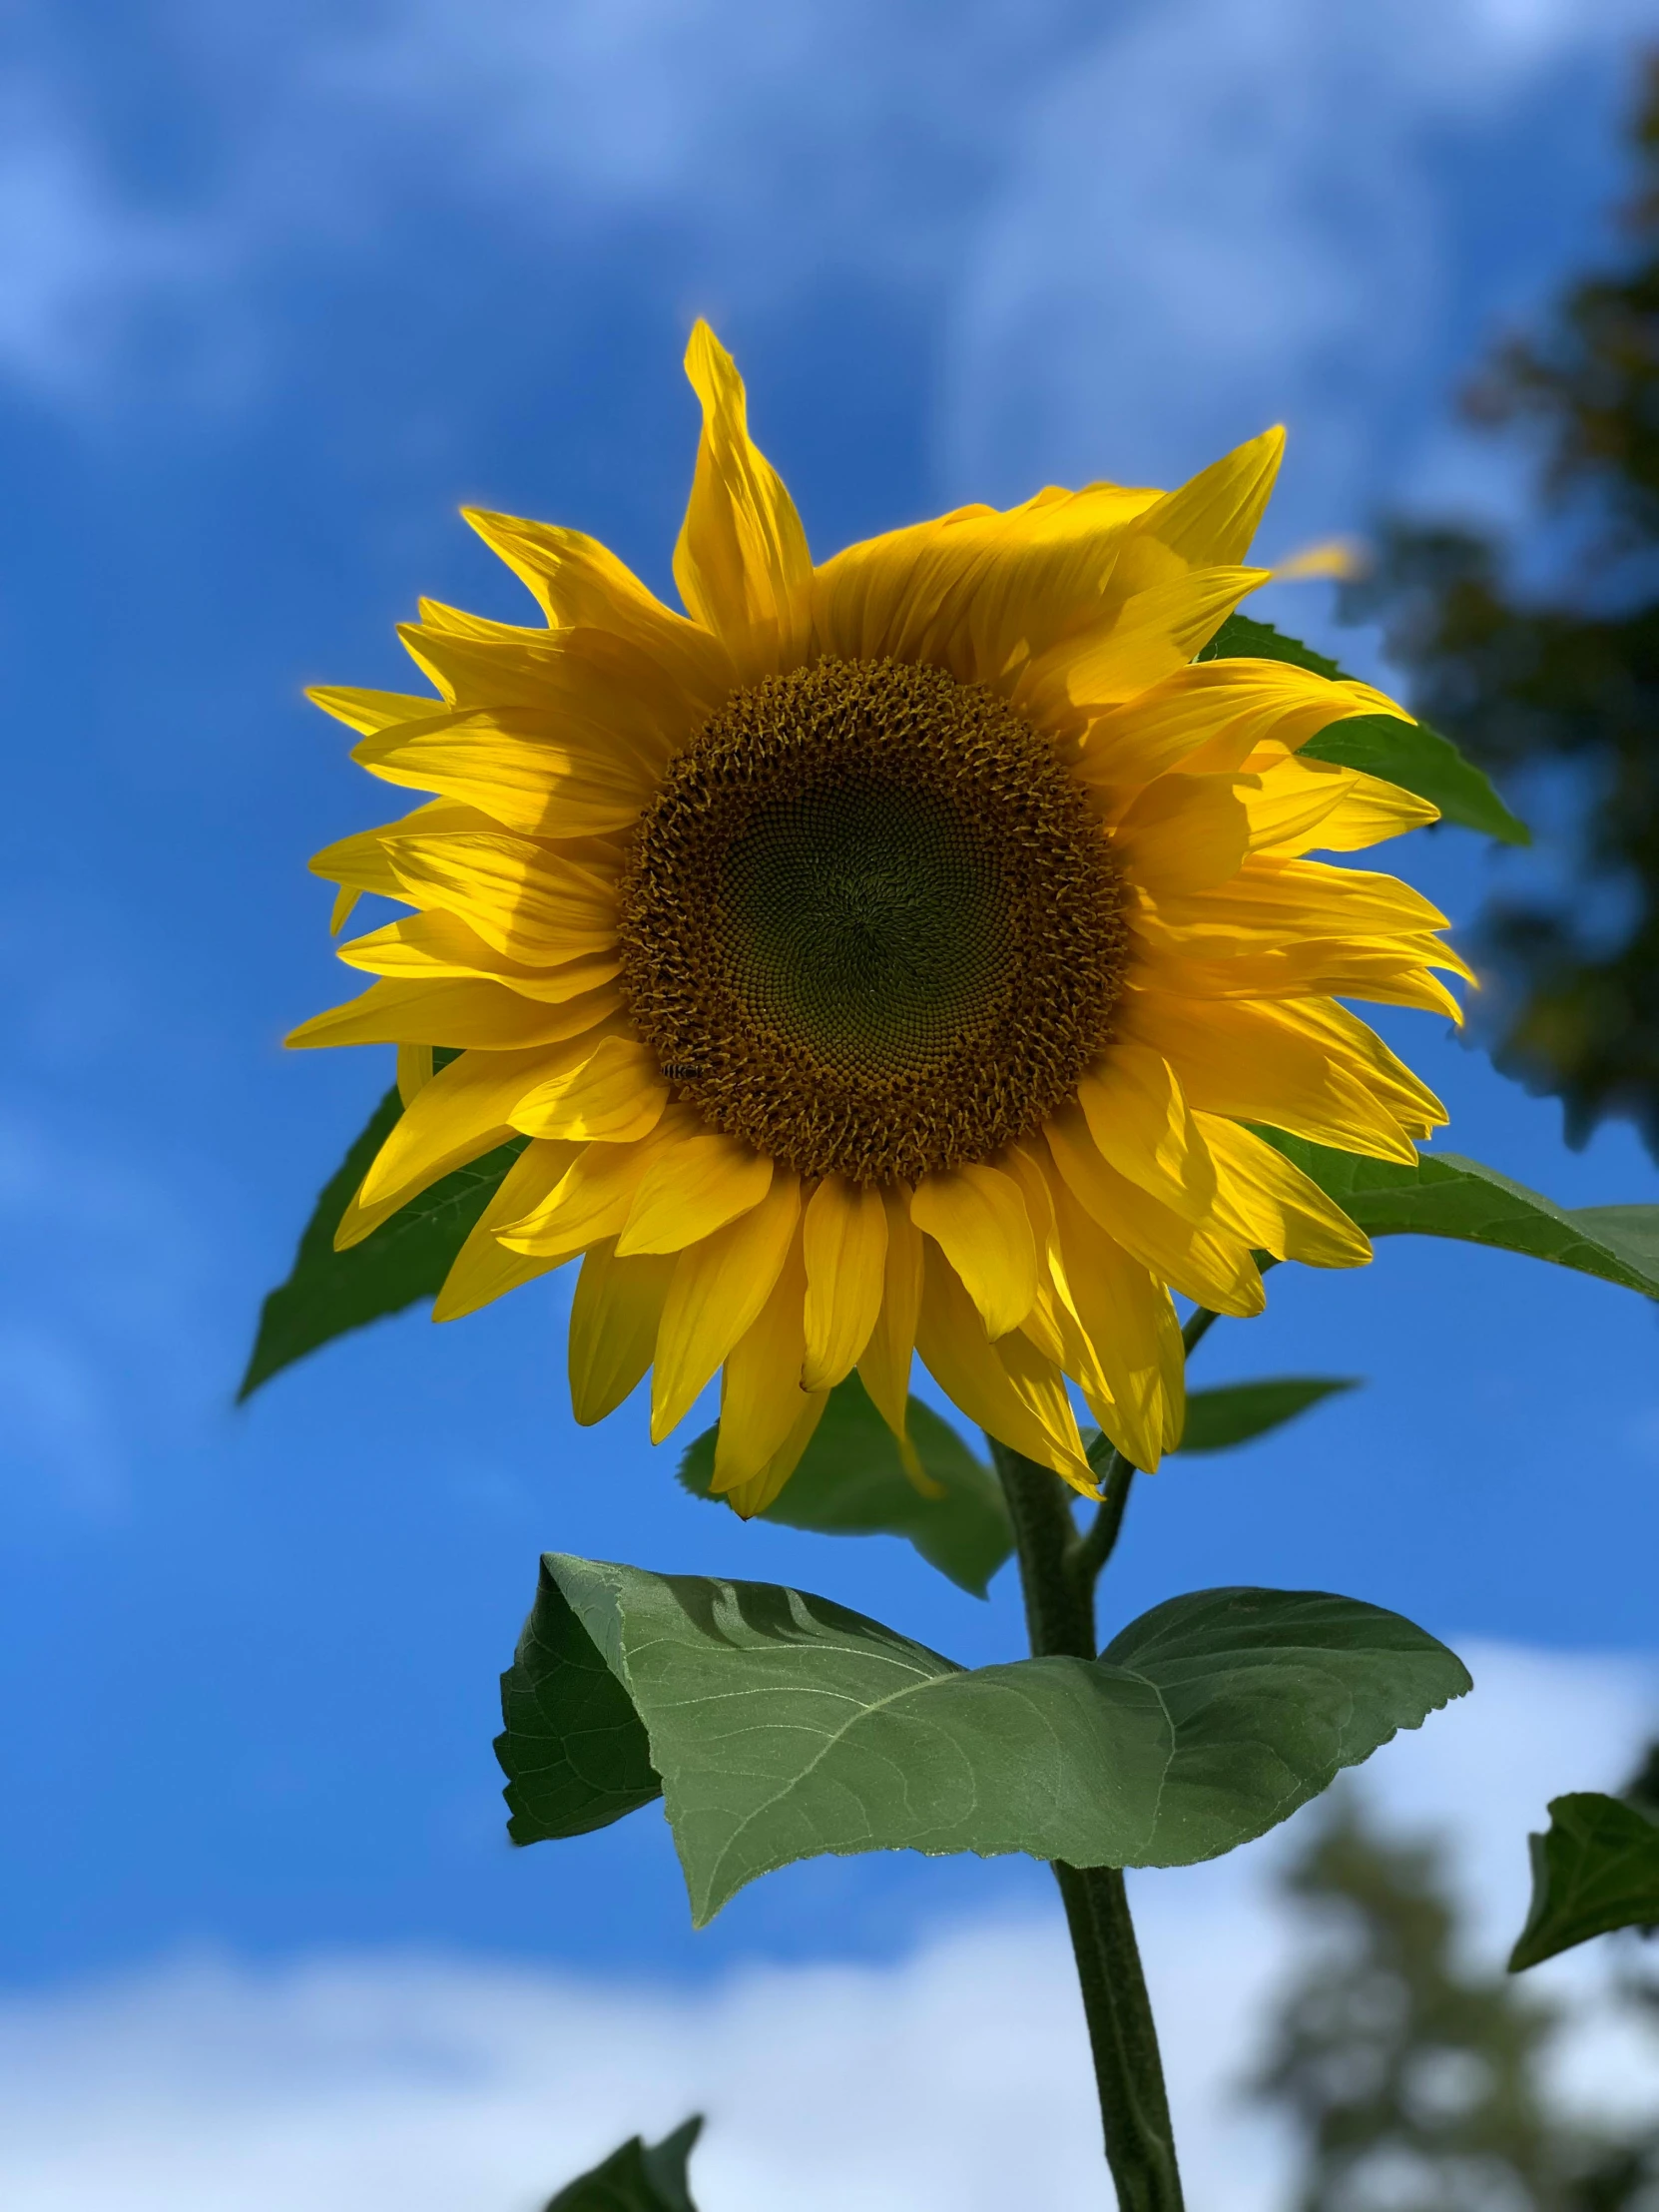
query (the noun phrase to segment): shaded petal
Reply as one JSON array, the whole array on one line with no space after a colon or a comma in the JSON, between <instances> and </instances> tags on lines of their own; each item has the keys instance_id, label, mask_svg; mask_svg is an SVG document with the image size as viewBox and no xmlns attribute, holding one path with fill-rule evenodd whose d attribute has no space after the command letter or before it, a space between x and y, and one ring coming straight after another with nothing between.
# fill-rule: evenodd
<instances>
[{"instance_id":1,"label":"shaded petal","mask_svg":"<svg viewBox=\"0 0 1659 2212\"><path fill-rule=\"evenodd\" d=\"M1237 1124L1214 1117L1203 1117L1219 1171L1218 1219L1254 1249L1316 1267L1345 1268L1366 1264L1373 1255L1369 1239L1308 1176L1276 1149Z\"/></svg>"},{"instance_id":2,"label":"shaded petal","mask_svg":"<svg viewBox=\"0 0 1659 2212\"><path fill-rule=\"evenodd\" d=\"M532 1144L515 1160L465 1240L438 1293L431 1316L434 1322L449 1322L474 1313L501 1296L552 1270L561 1262L511 1251L499 1242L495 1231L543 1201L560 1181L575 1157L577 1147L560 1143Z\"/></svg>"},{"instance_id":3,"label":"shaded petal","mask_svg":"<svg viewBox=\"0 0 1659 2212\"><path fill-rule=\"evenodd\" d=\"M355 1000L315 1015L286 1036L285 1044L293 1049L369 1043L421 1044L490 1050L515 1050L581 1035L618 1011L622 1003L620 992L609 983L557 1004L525 998L503 984L482 980L378 980Z\"/></svg>"},{"instance_id":4,"label":"shaded petal","mask_svg":"<svg viewBox=\"0 0 1659 2212\"><path fill-rule=\"evenodd\" d=\"M1317 1000L1306 1003L1195 1000L1163 992L1134 990L1126 993L1115 1016L1122 1035L1140 1038L1169 1059L1196 1110L1269 1125L1345 1151L1410 1163L1417 1157L1411 1136L1425 1136L1447 1118L1437 1099L1355 1017Z\"/></svg>"},{"instance_id":5,"label":"shaded petal","mask_svg":"<svg viewBox=\"0 0 1659 2212\"><path fill-rule=\"evenodd\" d=\"M923 1276L924 1241L909 1215L909 1192L900 1184L881 1191L887 1229L881 1310L857 1364L859 1379L896 1439L908 1473L915 1480L921 1467L907 1436L907 1403Z\"/></svg>"},{"instance_id":6,"label":"shaded petal","mask_svg":"<svg viewBox=\"0 0 1659 2212\"><path fill-rule=\"evenodd\" d=\"M550 1197L520 1220L504 1226L498 1233L512 1249L545 1257L569 1257L602 1240L616 1238L625 1225L642 1179L661 1155L674 1151L691 1137L702 1124L684 1109L671 1108L648 1136L632 1144L595 1143L585 1146Z\"/></svg>"},{"instance_id":7,"label":"shaded petal","mask_svg":"<svg viewBox=\"0 0 1659 2212\"><path fill-rule=\"evenodd\" d=\"M631 824L655 790L665 755L659 745L650 754L627 744L625 735L565 719L553 735L546 718L508 709L471 709L366 737L353 750L353 759L384 782L440 795L475 808L506 829L532 836L566 838L619 830Z\"/></svg>"},{"instance_id":8,"label":"shaded petal","mask_svg":"<svg viewBox=\"0 0 1659 2212\"><path fill-rule=\"evenodd\" d=\"M641 1183L617 1246L620 1254L679 1251L708 1236L762 1203L775 1179L774 1163L739 1139L705 1129L682 1140L652 1166Z\"/></svg>"},{"instance_id":9,"label":"shaded petal","mask_svg":"<svg viewBox=\"0 0 1659 2212\"><path fill-rule=\"evenodd\" d=\"M587 953L608 950L616 942L617 910L614 880L545 846L501 832L464 832L440 835L399 833L381 840L398 888L396 894L422 907L450 911L500 951L529 964L555 964Z\"/></svg>"},{"instance_id":10,"label":"shaded petal","mask_svg":"<svg viewBox=\"0 0 1659 2212\"><path fill-rule=\"evenodd\" d=\"M749 437L745 388L732 359L701 319L691 333L685 368L703 406L703 427L687 515L674 556L674 576L689 613L727 646L743 679L796 666L805 655L810 624L811 560L800 519L783 482Z\"/></svg>"},{"instance_id":11,"label":"shaded petal","mask_svg":"<svg viewBox=\"0 0 1659 2212\"><path fill-rule=\"evenodd\" d=\"M888 1239L886 1212L879 1189L833 1174L824 1179L807 1204L804 1220L804 1262L806 1273L803 1386L811 1392L830 1388L849 1375L866 1347L881 1310Z\"/></svg>"},{"instance_id":12,"label":"shaded petal","mask_svg":"<svg viewBox=\"0 0 1659 2212\"><path fill-rule=\"evenodd\" d=\"M1269 571L1231 567L1182 571L1169 580L1133 594L1100 630L1063 643L1034 661L1013 693L1014 705L1043 725L1064 728L1079 726L1105 709L1143 693L1194 659L1245 595L1269 579Z\"/></svg>"},{"instance_id":13,"label":"shaded petal","mask_svg":"<svg viewBox=\"0 0 1659 2212\"><path fill-rule=\"evenodd\" d=\"M910 1202L910 1214L917 1227L934 1240L966 1288L993 1340L1016 1328L1030 1311L1036 1296L1036 1254L1030 1220L1018 1184L990 1166L969 1164L929 1174L918 1184Z\"/></svg>"},{"instance_id":14,"label":"shaded petal","mask_svg":"<svg viewBox=\"0 0 1659 2212\"><path fill-rule=\"evenodd\" d=\"M580 996L615 978L621 967L619 952L590 954L556 966L528 966L515 962L485 941L456 916L435 908L404 915L379 930L337 946L337 955L344 964L372 973L407 980L453 977L480 977L496 981L531 999L557 1003Z\"/></svg>"},{"instance_id":15,"label":"shaded petal","mask_svg":"<svg viewBox=\"0 0 1659 2212\"><path fill-rule=\"evenodd\" d=\"M928 1371L953 1402L998 1441L1056 1472L1086 1495L1098 1495L1060 1371L1017 1330L992 1344L977 1309L941 1250L927 1250L916 1346Z\"/></svg>"},{"instance_id":16,"label":"shaded petal","mask_svg":"<svg viewBox=\"0 0 1659 2212\"><path fill-rule=\"evenodd\" d=\"M1094 1144L1081 1108L1072 1103L1051 1117L1044 1130L1059 1172L1085 1211L1136 1259L1162 1281L1205 1307L1240 1318L1251 1318L1265 1308L1265 1292L1248 1247L1222 1232L1218 1224L1200 1225L1184 1221L1111 1167Z\"/></svg>"},{"instance_id":17,"label":"shaded petal","mask_svg":"<svg viewBox=\"0 0 1659 2212\"><path fill-rule=\"evenodd\" d=\"M477 509L462 509L463 518L536 596L552 627L609 631L662 666L711 712L737 681L728 654L708 630L666 606L602 543L577 531Z\"/></svg>"},{"instance_id":18,"label":"shaded petal","mask_svg":"<svg viewBox=\"0 0 1659 2212\"><path fill-rule=\"evenodd\" d=\"M1201 1224L1213 1209L1217 1178L1203 1132L1196 1123L1176 1074L1163 1056L1141 1043L1122 1037L1102 1054L1078 1085L1077 1093L1092 1139L1104 1158L1120 1173L1187 1220Z\"/></svg>"},{"instance_id":19,"label":"shaded petal","mask_svg":"<svg viewBox=\"0 0 1659 2212\"><path fill-rule=\"evenodd\" d=\"M756 1319L733 1348L723 1369L721 1407L712 1490L721 1494L753 1483L800 1424L810 1396L828 1393L804 1391L801 1382L805 1347L804 1308L808 1280L798 1231L773 1291Z\"/></svg>"},{"instance_id":20,"label":"shaded petal","mask_svg":"<svg viewBox=\"0 0 1659 2212\"><path fill-rule=\"evenodd\" d=\"M555 1048L517 1053L464 1053L436 1074L412 1099L392 1128L335 1232L335 1250L349 1249L407 1201L447 1173L483 1155L511 1137L510 1114L517 1101L558 1062Z\"/></svg>"},{"instance_id":21,"label":"shaded petal","mask_svg":"<svg viewBox=\"0 0 1659 2212\"><path fill-rule=\"evenodd\" d=\"M733 1487L725 1493L728 1504L745 1520L765 1510L780 1494L806 1452L830 1398L828 1390L802 1395L802 1409L794 1426L776 1453L754 1477Z\"/></svg>"},{"instance_id":22,"label":"shaded petal","mask_svg":"<svg viewBox=\"0 0 1659 2212\"><path fill-rule=\"evenodd\" d=\"M765 1306L789 1256L800 1215L799 1178L790 1171L777 1172L760 1204L679 1255L659 1330L653 1381L652 1439L658 1442L676 1426Z\"/></svg>"},{"instance_id":23,"label":"shaded petal","mask_svg":"<svg viewBox=\"0 0 1659 2212\"><path fill-rule=\"evenodd\" d=\"M1168 775L1148 785L1134 800L1112 834L1113 847L1132 883L1156 897L1203 889L1223 882L1238 871L1249 848L1251 820L1246 804L1247 778Z\"/></svg>"},{"instance_id":24,"label":"shaded petal","mask_svg":"<svg viewBox=\"0 0 1659 2212\"><path fill-rule=\"evenodd\" d=\"M1091 1411L1125 1457L1148 1472L1156 1469L1162 1453L1179 1443L1185 1411L1185 1357L1180 1328L1167 1288L1092 1220L1060 1175L1055 1175L1053 1197L1061 1264L1059 1287L1092 1350L1106 1386L1101 1401L1090 1395Z\"/></svg>"},{"instance_id":25,"label":"shaded petal","mask_svg":"<svg viewBox=\"0 0 1659 2212\"><path fill-rule=\"evenodd\" d=\"M653 1362L661 1316L676 1262L673 1255L616 1256L615 1239L605 1239L585 1252L572 1301L568 1345L568 1368L574 1418L583 1425L594 1425L619 1406L640 1382Z\"/></svg>"}]
</instances>

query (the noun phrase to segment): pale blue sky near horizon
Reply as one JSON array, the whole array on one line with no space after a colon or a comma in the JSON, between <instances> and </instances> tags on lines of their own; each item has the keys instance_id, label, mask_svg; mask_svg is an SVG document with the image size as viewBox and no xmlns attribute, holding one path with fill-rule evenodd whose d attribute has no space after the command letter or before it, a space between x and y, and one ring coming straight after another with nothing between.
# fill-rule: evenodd
<instances>
[{"instance_id":1,"label":"pale blue sky near horizon","mask_svg":"<svg viewBox=\"0 0 1659 2212\"><path fill-rule=\"evenodd\" d=\"M0 155L0 621L14 736L0 924L8 998L0 1176L10 1262L0 1300L0 1375L10 1411L0 1492L0 1678L8 1717L0 1984L45 1984L209 1943L271 1959L341 1945L424 1940L628 1973L903 1947L923 1921L1042 1897L1041 1872L1004 1863L828 1860L761 1884L696 1939L657 1813L569 1846L508 1854L490 1749L495 1695L545 1548L803 1582L972 1660L1018 1648L1008 1577L981 1607L889 1542L837 1543L739 1523L682 1495L634 1406L596 1432L569 1419L556 1279L454 1329L409 1316L340 1344L232 1409L260 1296L283 1274L313 1196L389 1078L383 1053L282 1054L283 1030L348 991L306 855L387 809L301 686L407 681L391 628L423 593L511 617L521 596L455 517L472 500L590 528L664 588L697 427L678 361L692 314L709 312L749 376L756 433L792 483L817 551L967 497L1016 498L1044 479L1171 480L1280 416L1293 441L1265 552L1368 523L1382 503L1512 514L1516 467L1451 424L1450 393L1480 347L1606 241L1632 57L1653 10L1550 0L988 5L453 0L351 8L24 2L6 20ZM1347 1590L1456 1632L1562 1648L1653 1650L1659 1384L1653 1309L1610 1288L1499 1256L1398 1239L1361 1276L1276 1273L1268 1318L1214 1333L1205 1374L1359 1374L1369 1384L1247 1456L1174 1463L1137 1497L1107 1606L1121 1618L1180 1588L1244 1580ZM1568 1154L1554 1104L1525 1097L1436 1021L1383 1022L1452 1107L1449 1142L1570 1204L1659 1199L1659 1173L1623 1126ZM1495 864L1474 838L1442 831L1398 847L1399 867L1466 919ZM1377 674L1376 640L1334 630L1324 586L1279 589L1272 611Z\"/></svg>"}]
</instances>

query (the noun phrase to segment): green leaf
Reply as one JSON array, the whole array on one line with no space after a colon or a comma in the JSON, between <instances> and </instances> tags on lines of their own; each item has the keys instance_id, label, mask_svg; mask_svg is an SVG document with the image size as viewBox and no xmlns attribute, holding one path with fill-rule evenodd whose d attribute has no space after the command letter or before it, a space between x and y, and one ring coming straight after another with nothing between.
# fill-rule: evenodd
<instances>
[{"instance_id":1,"label":"green leaf","mask_svg":"<svg viewBox=\"0 0 1659 2212\"><path fill-rule=\"evenodd\" d=\"M613 1823L662 1795L662 1784L652 1765L646 1730L628 1693L579 1620L544 1559L534 1606L519 1640L512 1667L500 1680L504 1731L493 1747L507 1779L508 1835L518 1845L584 1834Z\"/></svg>"},{"instance_id":2,"label":"green leaf","mask_svg":"<svg viewBox=\"0 0 1659 2212\"><path fill-rule=\"evenodd\" d=\"M1363 1158L1265 1128L1260 1133L1300 1166L1371 1236L1413 1233L1472 1243L1536 1258L1659 1298L1659 1207L1639 1206L1566 1210L1476 1161L1453 1153L1421 1153L1415 1165Z\"/></svg>"},{"instance_id":3,"label":"green leaf","mask_svg":"<svg viewBox=\"0 0 1659 2212\"><path fill-rule=\"evenodd\" d=\"M633 2137L602 2163L563 2188L544 2206L544 2212L697 2212L689 2191L688 2159L704 2124L701 2115L692 2117L659 2144L648 2147L639 2136Z\"/></svg>"},{"instance_id":4,"label":"green leaf","mask_svg":"<svg viewBox=\"0 0 1659 2212\"><path fill-rule=\"evenodd\" d=\"M1394 1613L1327 1594L1225 1589L1171 1600L1132 1625L1095 1661L1051 1657L967 1670L890 1629L822 1598L774 1585L652 1573L552 1554L543 1563L643 1720L698 1926L759 1875L806 1857L886 1849L1030 1855L1084 1866L1179 1865L1215 1856L1267 1831L1349 1766L1470 1685L1451 1652Z\"/></svg>"},{"instance_id":5,"label":"green leaf","mask_svg":"<svg viewBox=\"0 0 1659 2212\"><path fill-rule=\"evenodd\" d=\"M1659 1924L1659 1826L1629 1803L1599 1793L1575 1793L1549 1802L1550 1829L1529 1839L1534 1890L1527 1922L1508 1961L1509 1971L1519 1971L1599 1935L1623 1928Z\"/></svg>"},{"instance_id":6,"label":"green leaf","mask_svg":"<svg viewBox=\"0 0 1659 2212\"><path fill-rule=\"evenodd\" d=\"M788 1526L835 1534L890 1534L908 1538L925 1560L973 1595L985 1597L989 1581L1011 1551L1011 1535L1000 1485L952 1427L918 1399L909 1399L908 1430L935 1495L924 1495L905 1474L892 1434L854 1374L833 1390L812 1443L779 1498L759 1516ZM678 1472L682 1485L698 1497L710 1496L718 1426L703 1433L685 1450Z\"/></svg>"},{"instance_id":7,"label":"green leaf","mask_svg":"<svg viewBox=\"0 0 1659 2212\"><path fill-rule=\"evenodd\" d=\"M1307 1378L1277 1378L1189 1392L1185 1428L1179 1449L1182 1453L1219 1451L1247 1442L1291 1420L1328 1397L1360 1386L1355 1379Z\"/></svg>"},{"instance_id":8,"label":"green leaf","mask_svg":"<svg viewBox=\"0 0 1659 2212\"><path fill-rule=\"evenodd\" d=\"M341 1253L333 1249L333 1235L350 1201L402 1110L397 1090L389 1090L318 1199L287 1280L265 1299L254 1349L238 1393L238 1403L281 1370L340 1335L435 1296L457 1254L526 1139L516 1138L428 1188L359 1244Z\"/></svg>"},{"instance_id":9,"label":"green leaf","mask_svg":"<svg viewBox=\"0 0 1659 2212\"><path fill-rule=\"evenodd\" d=\"M1514 845L1530 844L1530 832L1503 803L1485 774L1464 758L1452 742L1426 724L1384 715L1350 718L1334 723L1300 748L1305 756L1360 770L1406 790L1438 807L1444 819ZM1265 623L1234 614L1199 659L1248 657L1283 660L1338 681L1346 677L1338 664Z\"/></svg>"}]
</instances>

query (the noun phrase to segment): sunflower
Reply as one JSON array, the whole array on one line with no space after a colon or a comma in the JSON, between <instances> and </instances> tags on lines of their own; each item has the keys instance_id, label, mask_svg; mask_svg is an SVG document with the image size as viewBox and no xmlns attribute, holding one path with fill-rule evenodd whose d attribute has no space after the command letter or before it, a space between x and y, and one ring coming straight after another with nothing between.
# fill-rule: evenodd
<instances>
[{"instance_id":1,"label":"sunflower","mask_svg":"<svg viewBox=\"0 0 1659 2212\"><path fill-rule=\"evenodd\" d=\"M525 1142L449 1272L434 1314L452 1320L577 1257L568 1354L576 1418L599 1421L652 1373L652 1436L660 1440L722 1373L716 1487L744 1514L770 1503L798 1463L832 1387L855 1370L902 1447L912 1355L971 1420L1093 1495L1073 1391L1130 1462L1152 1470L1183 1428L1183 1345L1171 1291L1227 1316L1262 1310L1260 1255L1334 1268L1368 1260L1366 1236L1252 1124L1402 1162L1444 1112L1343 999L1459 1012L1435 968L1466 972L1435 934L1445 917L1395 879L1304 856L1356 850L1436 818L1418 797L1297 750L1342 717L1404 714L1377 691L1272 660L1195 658L1266 570L1241 565L1276 476L1284 435L1270 430L1168 494L1105 483L1043 491L1008 512L976 505L854 545L815 568L790 494L748 434L745 389L729 356L701 322L686 355L704 425L673 573L688 614L666 607L600 543L573 531L481 511L465 518L537 597L546 626L513 627L426 601L402 640L438 697L320 688L310 697L360 735L354 758L385 782L433 797L390 826L344 838L311 862L337 888L335 931L364 891L412 910L339 948L371 987L297 1029L290 1044L394 1043L404 1108L340 1224L339 1246L357 1243L434 1181L516 1137Z\"/></svg>"}]
</instances>

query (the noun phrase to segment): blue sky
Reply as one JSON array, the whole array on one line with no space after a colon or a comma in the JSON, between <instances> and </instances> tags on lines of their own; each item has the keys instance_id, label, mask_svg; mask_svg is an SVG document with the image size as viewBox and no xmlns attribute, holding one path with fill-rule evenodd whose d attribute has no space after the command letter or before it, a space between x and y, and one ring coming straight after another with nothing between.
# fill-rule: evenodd
<instances>
[{"instance_id":1,"label":"blue sky","mask_svg":"<svg viewBox=\"0 0 1659 2212\"><path fill-rule=\"evenodd\" d=\"M210 1944L273 1962L337 1946L430 1942L608 1972L706 1975L739 1959L896 1954L930 1918L1038 1906L1042 1877L1014 1866L835 1861L775 1877L696 1939L656 1815L568 1847L507 1854L489 1748L495 1691L545 1547L806 1582L971 1660L1017 1648L1012 1592L978 1607L890 1544L836 1544L751 1527L681 1496L633 1407L596 1433L568 1419L557 1281L445 1332L412 1317L337 1347L232 1410L259 1297L282 1273L311 1199L388 1078L380 1054L282 1055L283 1030L345 992L306 855L382 810L303 683L404 681L392 628L421 592L514 617L518 592L454 517L467 499L595 530L663 588L696 433L678 358L693 314L711 314L749 375L757 432L794 487L817 551L966 497L1017 498L1044 479L1172 480L1280 416L1293 440L1270 556L1400 500L1495 516L1515 511L1515 469L1450 427L1447 394L1478 348L1589 251L1619 175L1611 137L1649 9L1549 0L954 4L707 0L124 7L25 1L8 12L0 133L0 621L14 737L0 919L8 1000L0 1162L8 1251L0 1362L11 1416L0 1500L0 1643L11 1816L0 1839L0 1984L35 1990ZM1108 1607L1121 1618L1176 1589L1237 1580L1332 1587L1403 1609L1433 1628L1557 1648L1652 1648L1659 1416L1653 1312L1617 1291L1491 1255L1396 1242L1363 1278L1274 1277L1271 1316L1212 1337L1208 1373L1358 1373L1371 1384L1249 1457L1174 1464L1138 1497ZM1553 1104L1526 1099L1423 1016L1386 1025L1452 1106L1452 1143L1572 1204L1659 1198L1659 1175L1623 1129L1567 1155ZM1452 831L1414 840L1400 867L1466 917L1494 863ZM1281 588L1276 618L1328 637L1325 587ZM1346 634L1344 657L1376 674L1374 640Z\"/></svg>"}]
</instances>

